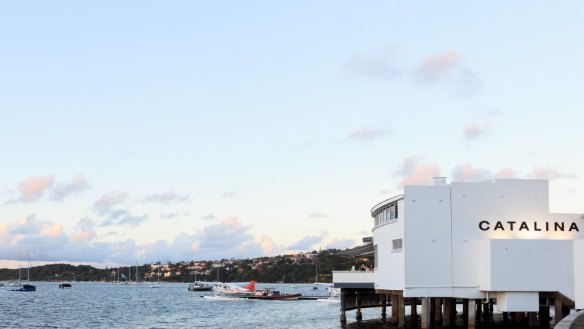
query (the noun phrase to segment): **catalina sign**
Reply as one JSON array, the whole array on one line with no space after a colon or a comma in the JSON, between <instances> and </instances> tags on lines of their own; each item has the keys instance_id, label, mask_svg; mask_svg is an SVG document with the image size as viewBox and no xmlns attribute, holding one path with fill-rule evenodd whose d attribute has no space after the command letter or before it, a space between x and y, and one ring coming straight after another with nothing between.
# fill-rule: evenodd
<instances>
[{"instance_id":1,"label":"catalina sign","mask_svg":"<svg viewBox=\"0 0 584 329\"><path fill-rule=\"evenodd\" d=\"M579 228L575 222L568 223L562 222L538 222L516 221L488 221L484 220L479 222L478 226L480 230L485 231L531 231L536 232L541 231L550 232L562 232L566 231L570 232L574 231L579 232Z\"/></svg>"}]
</instances>

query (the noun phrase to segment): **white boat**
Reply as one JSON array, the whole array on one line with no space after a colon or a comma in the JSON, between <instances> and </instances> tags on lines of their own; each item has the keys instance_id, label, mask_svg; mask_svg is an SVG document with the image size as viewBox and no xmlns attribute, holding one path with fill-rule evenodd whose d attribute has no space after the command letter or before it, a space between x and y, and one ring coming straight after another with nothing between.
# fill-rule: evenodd
<instances>
[{"instance_id":1,"label":"white boat","mask_svg":"<svg viewBox=\"0 0 584 329\"><path fill-rule=\"evenodd\" d=\"M339 304L340 302L340 297L336 297L331 296L327 298L322 298L316 299L316 301L325 303L334 304Z\"/></svg>"},{"instance_id":2,"label":"white boat","mask_svg":"<svg viewBox=\"0 0 584 329\"><path fill-rule=\"evenodd\" d=\"M246 300L245 298L231 297L223 295L207 295L203 296L200 296L206 300L213 301L241 301Z\"/></svg>"}]
</instances>

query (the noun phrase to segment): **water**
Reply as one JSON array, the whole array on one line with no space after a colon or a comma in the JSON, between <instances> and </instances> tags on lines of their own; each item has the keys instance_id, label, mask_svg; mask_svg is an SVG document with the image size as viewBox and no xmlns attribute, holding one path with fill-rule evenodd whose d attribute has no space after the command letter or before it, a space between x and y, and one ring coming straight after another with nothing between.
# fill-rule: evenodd
<instances>
[{"instance_id":1,"label":"water","mask_svg":"<svg viewBox=\"0 0 584 329\"><path fill-rule=\"evenodd\" d=\"M10 292L7 286L0 288L0 328L194 328L339 328L339 304L333 305L316 301L267 301L263 300L221 301L210 301L199 297L210 292L187 292L188 283L177 283L161 284L161 288L153 289L149 284L129 285L114 285L110 283L91 283L73 282L73 289L58 289L59 283L38 282L36 292ZM256 288L272 287L284 292L300 292L304 295L325 295L327 291L322 287L317 291L312 290L313 285L298 285L292 289L289 284L256 284ZM364 310L364 319L371 319L379 317L379 309Z\"/></svg>"},{"instance_id":2,"label":"water","mask_svg":"<svg viewBox=\"0 0 584 329\"><path fill-rule=\"evenodd\" d=\"M0 287L0 328L303 328L331 328L342 329L385 328L396 329L389 321L380 319L380 308L363 309L363 322L354 322L355 311L347 312L347 324L341 325L339 321L339 304L331 304L308 300L290 301L245 300L235 301L211 301L200 297L211 292L189 292L187 283L161 283L160 288L152 289L149 284L129 285L114 285L110 283L92 283L74 282L72 289L58 289L59 283L39 282L36 292L16 292L8 291L8 286ZM323 286L318 290L312 290L313 284L298 284L293 288L288 284L255 284L258 289L269 287L277 289L285 293L300 292L305 296L326 295L326 291ZM508 329L525 327L517 323L503 323L500 313L495 316L495 322L480 320L476 327L482 329L489 328ZM419 324L411 324L407 315L406 328L418 328ZM466 328L459 316L455 328ZM391 313L391 308L387 307L388 317Z\"/></svg>"}]
</instances>

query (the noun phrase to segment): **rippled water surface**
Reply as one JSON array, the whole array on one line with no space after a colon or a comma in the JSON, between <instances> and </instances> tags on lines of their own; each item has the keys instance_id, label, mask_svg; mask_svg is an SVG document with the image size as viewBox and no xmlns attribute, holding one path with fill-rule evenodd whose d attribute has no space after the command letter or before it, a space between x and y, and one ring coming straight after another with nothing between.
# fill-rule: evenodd
<instances>
[{"instance_id":1,"label":"rippled water surface","mask_svg":"<svg viewBox=\"0 0 584 329\"><path fill-rule=\"evenodd\" d=\"M340 328L344 329L369 328L395 328L388 319L382 321L379 308L363 309L363 322L354 322L355 311L346 312L348 323L342 326L339 322L339 305L324 303L312 300L286 301L247 300L231 301L212 301L200 297L210 292L188 292L186 283L161 284L161 288L153 289L149 284L127 285L114 285L110 283L91 283L73 282L73 289L58 289L59 283L37 282L37 292L16 292L8 291L8 286L0 287L0 328L305 328ZM259 288L270 287L278 289L283 292L299 292L305 295L326 295L324 286L317 290L312 290L313 285L297 285L293 288L288 284L255 284ZM517 323L503 323L500 314L489 320L480 320L476 328L514 329L524 327ZM406 320L406 328L419 328L419 322L411 323L408 316ZM466 328L459 316L455 328ZM391 315L391 308L386 311Z\"/></svg>"},{"instance_id":2,"label":"rippled water surface","mask_svg":"<svg viewBox=\"0 0 584 329\"><path fill-rule=\"evenodd\" d=\"M208 292L189 292L187 288L188 284L161 284L161 288L153 289L149 284L127 285L114 285L110 283L91 283L73 282L73 289L58 289L59 283L39 282L36 292L11 292L6 286L0 288L0 328L96 328L235 328L339 328L339 305L332 305L315 301L265 301L261 300L223 301L210 301L200 297ZM297 285L294 289L289 285L267 284L257 284L258 288L273 287L285 292L299 291L304 295L326 295L325 289L312 290L313 285ZM375 318L379 316L379 310L364 310L364 318Z\"/></svg>"}]
</instances>

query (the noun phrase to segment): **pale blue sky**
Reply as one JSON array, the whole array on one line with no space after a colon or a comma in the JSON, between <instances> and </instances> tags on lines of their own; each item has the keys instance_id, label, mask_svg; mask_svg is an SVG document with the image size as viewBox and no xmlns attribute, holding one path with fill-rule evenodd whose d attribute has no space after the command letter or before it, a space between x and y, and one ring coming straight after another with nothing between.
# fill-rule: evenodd
<instances>
[{"instance_id":1,"label":"pale blue sky","mask_svg":"<svg viewBox=\"0 0 584 329\"><path fill-rule=\"evenodd\" d=\"M584 161L579 148L584 139L582 105L584 6L581 2L495 1L481 3L402 1L372 1L365 3L342 1L170 1L16 1L0 3L0 145L3 156L0 165L0 259L16 259L29 252L36 261L89 262L107 264L190 259L248 257L281 253L291 249L349 248L371 232L370 206L401 192L402 183L426 183L435 174L454 180L483 180L495 177L550 178L551 208L558 212L584 212Z\"/></svg>"}]
</instances>

